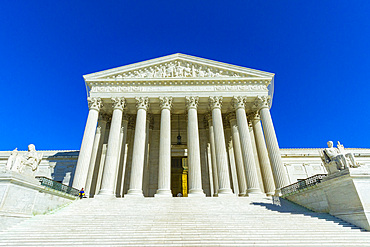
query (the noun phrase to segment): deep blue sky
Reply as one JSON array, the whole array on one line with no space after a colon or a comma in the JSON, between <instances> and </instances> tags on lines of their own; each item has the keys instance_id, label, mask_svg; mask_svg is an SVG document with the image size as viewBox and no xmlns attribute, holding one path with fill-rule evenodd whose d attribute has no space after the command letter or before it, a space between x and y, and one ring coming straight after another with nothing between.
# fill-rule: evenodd
<instances>
[{"instance_id":1,"label":"deep blue sky","mask_svg":"<svg viewBox=\"0 0 370 247\"><path fill-rule=\"evenodd\" d=\"M88 111L85 86L82 75L178 52L275 73L275 87L274 102L271 111L280 146L284 148L313 147L325 147L327 140L340 141L347 147L370 147L369 109L370 47L370 1L364 1L165 1L36 1L2 1L0 5L0 73L1 86L0 109L0 150L25 149L29 143L35 143L38 150L79 149L81 142Z\"/></svg>"}]
</instances>

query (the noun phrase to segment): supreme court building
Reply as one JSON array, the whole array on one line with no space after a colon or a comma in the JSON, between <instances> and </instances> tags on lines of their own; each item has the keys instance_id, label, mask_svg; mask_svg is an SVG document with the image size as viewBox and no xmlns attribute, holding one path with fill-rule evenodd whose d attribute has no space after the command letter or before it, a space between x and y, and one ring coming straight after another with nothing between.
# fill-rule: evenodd
<instances>
[{"instance_id":1,"label":"supreme court building","mask_svg":"<svg viewBox=\"0 0 370 247\"><path fill-rule=\"evenodd\" d=\"M89 113L73 181L73 188L84 188L89 197L104 198L124 197L131 196L146 197L175 196L180 193L184 196L224 196L236 194L242 196L264 193L268 195L273 195L289 183L282 161L279 147L270 113L273 93L274 74L177 53L167 56L86 75L84 77L88 92Z\"/></svg>"}]
</instances>

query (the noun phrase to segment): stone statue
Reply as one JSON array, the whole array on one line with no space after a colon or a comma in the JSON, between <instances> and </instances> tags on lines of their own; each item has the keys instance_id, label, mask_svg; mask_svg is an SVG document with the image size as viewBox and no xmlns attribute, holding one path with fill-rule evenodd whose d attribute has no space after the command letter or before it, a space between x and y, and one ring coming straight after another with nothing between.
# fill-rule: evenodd
<instances>
[{"instance_id":1,"label":"stone statue","mask_svg":"<svg viewBox=\"0 0 370 247\"><path fill-rule=\"evenodd\" d=\"M38 154L36 151L35 146L34 144L30 144L29 146L28 144L28 152L22 155L18 152L17 148L13 150L11 155L8 160L7 165L7 169L13 171L23 174L33 175L33 174L37 169L42 159L43 154Z\"/></svg>"},{"instance_id":2,"label":"stone statue","mask_svg":"<svg viewBox=\"0 0 370 247\"><path fill-rule=\"evenodd\" d=\"M7 170L11 170L17 156L18 152L17 148L15 148L11 153L10 157L9 157L7 162L6 167Z\"/></svg>"},{"instance_id":3,"label":"stone statue","mask_svg":"<svg viewBox=\"0 0 370 247\"><path fill-rule=\"evenodd\" d=\"M350 168L355 168L360 166L358 162L356 162L355 158L353 154L354 153L345 152L343 144L342 146L338 140L337 148L333 148L333 144L332 140L327 142L328 147L321 151L321 157L324 164L327 170L329 175L338 172L338 171Z\"/></svg>"}]
</instances>

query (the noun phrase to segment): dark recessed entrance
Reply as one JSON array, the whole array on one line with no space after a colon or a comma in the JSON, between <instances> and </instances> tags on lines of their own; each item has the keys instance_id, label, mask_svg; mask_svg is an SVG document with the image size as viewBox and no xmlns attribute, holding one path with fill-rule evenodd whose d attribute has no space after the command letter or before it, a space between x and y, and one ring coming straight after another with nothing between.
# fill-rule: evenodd
<instances>
[{"instance_id":1,"label":"dark recessed entrance","mask_svg":"<svg viewBox=\"0 0 370 247\"><path fill-rule=\"evenodd\" d=\"M172 193L175 197L180 193L185 197L189 196L188 195L188 173L187 158L185 157L172 157L171 162L171 187Z\"/></svg>"}]
</instances>

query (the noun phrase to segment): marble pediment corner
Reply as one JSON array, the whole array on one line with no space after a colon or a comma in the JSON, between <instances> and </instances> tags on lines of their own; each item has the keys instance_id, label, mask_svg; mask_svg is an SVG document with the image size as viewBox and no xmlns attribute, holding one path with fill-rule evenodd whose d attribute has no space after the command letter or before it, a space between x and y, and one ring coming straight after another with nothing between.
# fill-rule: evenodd
<instances>
[{"instance_id":1,"label":"marble pediment corner","mask_svg":"<svg viewBox=\"0 0 370 247\"><path fill-rule=\"evenodd\" d=\"M115 81L146 80L170 80L185 79L190 80L194 79L211 80L236 80L240 79L263 80L272 80L275 74L266 72L233 65L202 58L177 53L172 55L157 58L123 66L90 74L84 76L85 81Z\"/></svg>"}]
</instances>

